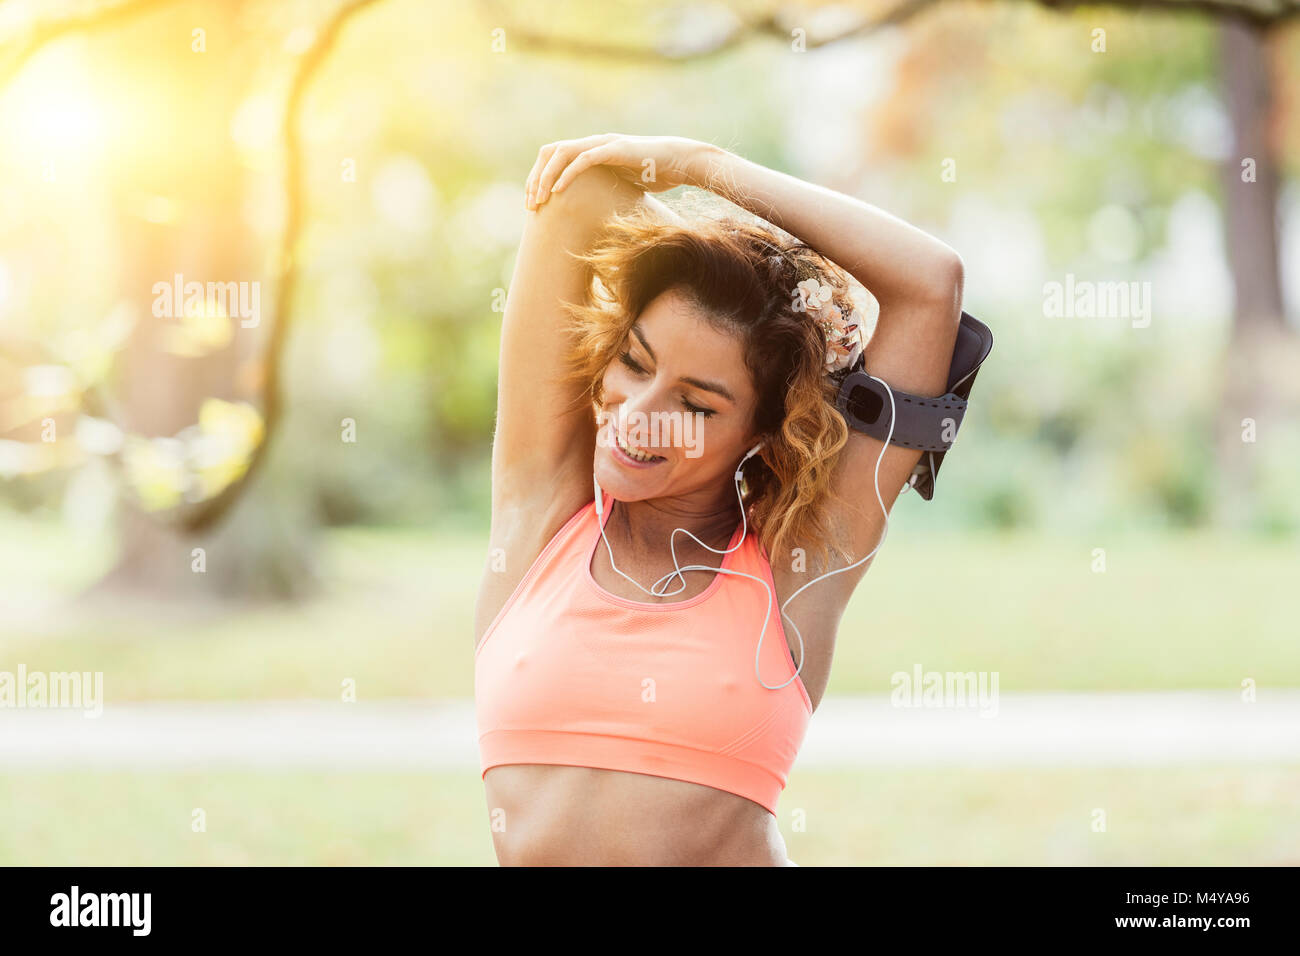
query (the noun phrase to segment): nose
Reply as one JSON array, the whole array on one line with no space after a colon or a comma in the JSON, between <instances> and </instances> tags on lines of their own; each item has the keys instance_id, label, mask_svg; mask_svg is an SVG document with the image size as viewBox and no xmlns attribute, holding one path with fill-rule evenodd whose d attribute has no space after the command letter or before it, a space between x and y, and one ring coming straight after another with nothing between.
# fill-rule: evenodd
<instances>
[{"instance_id":1,"label":"nose","mask_svg":"<svg viewBox=\"0 0 1300 956\"><path fill-rule=\"evenodd\" d=\"M620 405L620 413L623 418L636 412L648 418L653 412L662 410L662 401L655 388L649 387L630 393Z\"/></svg>"},{"instance_id":2,"label":"nose","mask_svg":"<svg viewBox=\"0 0 1300 956\"><path fill-rule=\"evenodd\" d=\"M668 396L666 389L661 389L653 383L647 383L642 387L629 390L612 407L614 428L621 439L651 451L656 451L654 425L667 410Z\"/></svg>"}]
</instances>

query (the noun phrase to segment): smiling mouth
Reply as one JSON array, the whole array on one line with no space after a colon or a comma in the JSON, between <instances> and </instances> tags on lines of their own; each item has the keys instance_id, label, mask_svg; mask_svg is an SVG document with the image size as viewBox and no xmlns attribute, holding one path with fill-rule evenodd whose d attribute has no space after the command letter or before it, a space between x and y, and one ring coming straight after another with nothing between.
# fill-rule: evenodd
<instances>
[{"instance_id":1,"label":"smiling mouth","mask_svg":"<svg viewBox=\"0 0 1300 956\"><path fill-rule=\"evenodd\" d=\"M666 460L663 456L654 455L627 447L615 434L615 442L619 450L629 457L636 461L644 463L651 463Z\"/></svg>"}]
</instances>

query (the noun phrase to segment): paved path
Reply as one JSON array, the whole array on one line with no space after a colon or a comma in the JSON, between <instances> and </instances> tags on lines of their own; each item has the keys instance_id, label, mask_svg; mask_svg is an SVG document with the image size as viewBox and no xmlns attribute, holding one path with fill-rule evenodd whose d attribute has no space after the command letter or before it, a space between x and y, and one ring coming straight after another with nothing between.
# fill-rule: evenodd
<instances>
[{"instance_id":1,"label":"paved path","mask_svg":"<svg viewBox=\"0 0 1300 956\"><path fill-rule=\"evenodd\" d=\"M1233 692L1168 692L1133 694L1001 694L996 715L984 717L977 710L892 708L888 696L828 698L815 714L797 764L800 768L893 765L962 766L1110 766L1219 762L1300 762L1300 690L1262 691L1259 703L1245 704ZM0 709L0 771L16 768L205 768L379 770L464 769L478 766L473 702L457 701L391 701L351 704L309 701L209 703L157 703L111 706L99 718L87 718L78 711Z\"/></svg>"}]
</instances>

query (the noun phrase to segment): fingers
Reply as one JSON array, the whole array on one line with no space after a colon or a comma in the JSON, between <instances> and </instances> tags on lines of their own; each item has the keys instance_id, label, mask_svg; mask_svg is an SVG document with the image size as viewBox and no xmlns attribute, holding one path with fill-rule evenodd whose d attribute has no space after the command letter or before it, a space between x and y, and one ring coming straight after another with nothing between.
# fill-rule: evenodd
<instances>
[{"instance_id":1,"label":"fingers","mask_svg":"<svg viewBox=\"0 0 1300 956\"><path fill-rule=\"evenodd\" d=\"M554 184L551 191L558 193L579 174L590 167L603 163L611 156L612 150L607 146L600 146L583 152L571 161L563 170L561 174Z\"/></svg>"},{"instance_id":2,"label":"fingers","mask_svg":"<svg viewBox=\"0 0 1300 956\"><path fill-rule=\"evenodd\" d=\"M526 208L531 209L535 208L535 195L538 179L542 170L560 144L556 142L542 146L526 181Z\"/></svg>"},{"instance_id":3,"label":"fingers","mask_svg":"<svg viewBox=\"0 0 1300 956\"><path fill-rule=\"evenodd\" d=\"M544 145L541 149L526 182L526 208L534 209L549 197L553 184L570 161L585 151L613 139L615 134L598 134L579 139L560 141Z\"/></svg>"},{"instance_id":4,"label":"fingers","mask_svg":"<svg viewBox=\"0 0 1300 956\"><path fill-rule=\"evenodd\" d=\"M561 173L580 152L567 144L553 152L538 178L533 197L534 204L539 205L545 202L549 197L552 186Z\"/></svg>"}]
</instances>

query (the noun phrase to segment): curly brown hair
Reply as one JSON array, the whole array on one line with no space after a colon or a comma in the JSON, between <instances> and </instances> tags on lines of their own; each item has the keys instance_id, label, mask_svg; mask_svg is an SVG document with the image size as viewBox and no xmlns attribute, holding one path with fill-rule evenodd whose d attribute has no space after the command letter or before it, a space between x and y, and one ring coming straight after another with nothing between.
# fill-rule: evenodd
<instances>
[{"instance_id":1,"label":"curly brown hair","mask_svg":"<svg viewBox=\"0 0 1300 956\"><path fill-rule=\"evenodd\" d=\"M834 405L836 387L825 371L826 339L797 294L797 283L812 277L833 288L833 301L847 316L853 309L847 273L807 245L760 225L729 218L702 218L683 226L665 223L642 203L631 210L612 215L589 251L574 256L585 263L587 295L581 303L565 303L574 342L565 379L580 388L598 410L603 404L602 379L644 308L660 294L670 290L682 293L714 327L743 337L746 362L759 397L755 426L764 437L764 447L746 468L742 492L750 523L770 558L801 545L812 560L824 563L831 553L849 559L830 525L826 508L834 496L830 480L849 430Z\"/></svg>"}]
</instances>

